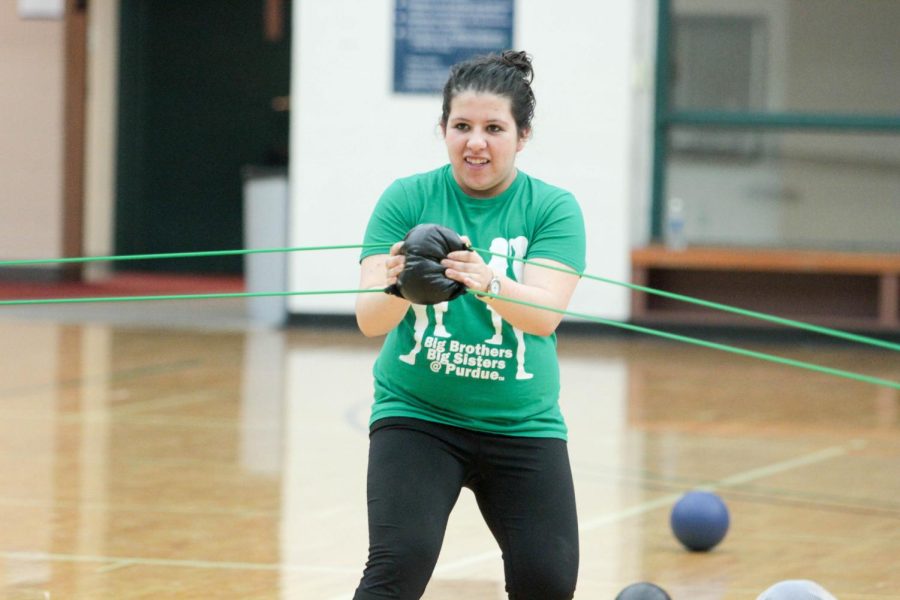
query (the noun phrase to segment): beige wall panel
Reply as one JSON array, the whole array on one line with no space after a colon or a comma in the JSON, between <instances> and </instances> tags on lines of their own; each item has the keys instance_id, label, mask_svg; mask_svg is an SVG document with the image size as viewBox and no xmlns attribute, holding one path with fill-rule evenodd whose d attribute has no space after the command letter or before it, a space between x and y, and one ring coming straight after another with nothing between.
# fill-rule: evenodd
<instances>
[{"instance_id":1,"label":"beige wall panel","mask_svg":"<svg viewBox=\"0 0 900 600\"><path fill-rule=\"evenodd\" d=\"M61 220L63 125L63 20L24 20L19 17L15 2L0 3L0 98L0 225L0 258L9 259L58 256L61 250Z\"/></svg>"}]
</instances>

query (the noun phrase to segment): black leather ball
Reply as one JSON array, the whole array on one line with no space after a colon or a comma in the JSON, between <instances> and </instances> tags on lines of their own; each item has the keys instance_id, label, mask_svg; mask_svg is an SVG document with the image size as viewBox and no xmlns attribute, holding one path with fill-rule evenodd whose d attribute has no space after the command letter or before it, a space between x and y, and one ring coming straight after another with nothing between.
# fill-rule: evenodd
<instances>
[{"instance_id":1,"label":"black leather ball","mask_svg":"<svg viewBox=\"0 0 900 600\"><path fill-rule=\"evenodd\" d=\"M386 293L402 297L415 304L429 305L452 300L466 292L464 284L445 277L445 268L440 263L451 252L470 249L455 231L443 226L431 223L414 226L405 237L400 252L406 257L403 271L399 275L396 283L385 289Z\"/></svg>"}]
</instances>

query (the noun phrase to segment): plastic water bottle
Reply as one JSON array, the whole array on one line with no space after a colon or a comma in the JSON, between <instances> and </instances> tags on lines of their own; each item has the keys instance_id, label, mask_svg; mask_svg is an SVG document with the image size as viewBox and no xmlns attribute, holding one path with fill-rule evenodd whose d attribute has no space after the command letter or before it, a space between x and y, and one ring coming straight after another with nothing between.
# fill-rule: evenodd
<instances>
[{"instance_id":1,"label":"plastic water bottle","mask_svg":"<svg viewBox=\"0 0 900 600\"><path fill-rule=\"evenodd\" d=\"M685 213L683 201L680 198L674 197L670 199L667 207L666 224L666 234L665 241L666 247L670 250L678 251L686 249L687 245L687 241L685 233Z\"/></svg>"}]
</instances>

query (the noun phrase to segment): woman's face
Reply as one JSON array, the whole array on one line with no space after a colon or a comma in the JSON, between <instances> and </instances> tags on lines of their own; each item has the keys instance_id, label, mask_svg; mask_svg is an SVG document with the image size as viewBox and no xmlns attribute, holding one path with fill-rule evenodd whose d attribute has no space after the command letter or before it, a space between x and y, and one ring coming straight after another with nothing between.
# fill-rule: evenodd
<instances>
[{"instance_id":1,"label":"woman's face","mask_svg":"<svg viewBox=\"0 0 900 600\"><path fill-rule=\"evenodd\" d=\"M516 177L515 160L517 153L524 148L527 132L519 134L513 117L509 98L485 92L464 91L456 95L451 101L449 115L443 131L454 178L467 195L477 198L489 198L497 196L507 189Z\"/></svg>"}]
</instances>

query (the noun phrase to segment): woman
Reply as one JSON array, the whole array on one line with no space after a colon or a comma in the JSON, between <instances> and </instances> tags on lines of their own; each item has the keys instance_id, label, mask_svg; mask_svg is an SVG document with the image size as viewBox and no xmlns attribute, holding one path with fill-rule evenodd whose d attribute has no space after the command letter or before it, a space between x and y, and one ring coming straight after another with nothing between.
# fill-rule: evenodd
<instances>
[{"instance_id":1,"label":"woman","mask_svg":"<svg viewBox=\"0 0 900 600\"><path fill-rule=\"evenodd\" d=\"M440 169L398 180L385 191L372 214L365 236L365 244L385 244L391 251L365 250L361 258L361 288L386 287L395 283L405 264L400 241L412 227L424 223L440 224L464 235L466 242L495 254L461 251L447 254L445 275L474 292L433 306L416 305L389 294L359 294L356 307L357 323L367 337L388 334L374 368L375 399L371 418L367 489L370 544L369 558L354 599L421 598L436 563L449 515L463 487L470 488L503 556L507 592L510 599L572 599L578 570L578 535L574 491L566 444L567 430L558 406L559 378L555 332L562 314L510 302L506 298L561 310L567 307L584 267L585 239L582 213L572 194L519 172L514 162L530 136L535 103L531 59L523 52L507 51L501 54L478 57L455 65L444 88L441 126L450 161ZM527 265L508 257L528 258ZM541 263L564 270L544 269Z\"/></svg>"}]
</instances>

